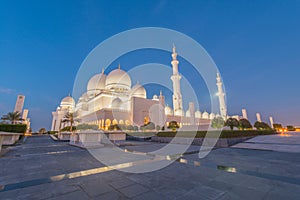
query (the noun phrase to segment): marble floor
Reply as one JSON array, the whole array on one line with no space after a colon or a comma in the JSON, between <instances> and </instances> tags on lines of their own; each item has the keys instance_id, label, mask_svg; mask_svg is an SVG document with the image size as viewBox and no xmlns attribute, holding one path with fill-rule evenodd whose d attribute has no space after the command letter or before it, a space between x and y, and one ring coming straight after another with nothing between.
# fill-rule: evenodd
<instances>
[{"instance_id":1,"label":"marble floor","mask_svg":"<svg viewBox=\"0 0 300 200\"><path fill-rule=\"evenodd\" d=\"M215 149L201 160L198 155L199 146L192 146L188 148L186 153L182 155L170 155L173 159L166 161L162 159L156 160L152 158L167 155L152 155L167 144L147 142L138 142L121 148L122 151L133 152L138 155L132 163L139 162L136 166L126 164L122 158L104 154L108 147L103 148L102 155L114 161L114 167L108 167L100 162L86 150L71 146L64 142L55 142L48 136L36 136L28 138L24 144L9 148L8 152L0 158L0 199L108 199L234 199L300 199L300 152L268 150L262 150L254 148L225 148ZM298 145L299 141L298 135L293 135L294 139L284 139L280 136L254 138L245 143L269 145L275 144L286 145ZM171 162L168 166L155 171L144 173L130 173L119 170L128 169L143 169L161 162Z\"/></svg>"}]
</instances>

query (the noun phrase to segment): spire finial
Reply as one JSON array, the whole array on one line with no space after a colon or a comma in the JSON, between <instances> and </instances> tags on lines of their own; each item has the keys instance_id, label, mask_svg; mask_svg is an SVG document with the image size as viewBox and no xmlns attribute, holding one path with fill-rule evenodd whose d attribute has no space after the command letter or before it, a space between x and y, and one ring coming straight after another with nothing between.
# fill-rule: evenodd
<instances>
[{"instance_id":1,"label":"spire finial","mask_svg":"<svg viewBox=\"0 0 300 200\"><path fill-rule=\"evenodd\" d=\"M139 80L138 82L137 80L137 85L140 84Z\"/></svg>"},{"instance_id":2,"label":"spire finial","mask_svg":"<svg viewBox=\"0 0 300 200\"><path fill-rule=\"evenodd\" d=\"M174 43L173 44L173 53L176 53L176 47Z\"/></svg>"},{"instance_id":3,"label":"spire finial","mask_svg":"<svg viewBox=\"0 0 300 200\"><path fill-rule=\"evenodd\" d=\"M69 91L68 96L70 97L71 96Z\"/></svg>"},{"instance_id":4,"label":"spire finial","mask_svg":"<svg viewBox=\"0 0 300 200\"><path fill-rule=\"evenodd\" d=\"M160 96L162 96L162 90L160 90Z\"/></svg>"},{"instance_id":5,"label":"spire finial","mask_svg":"<svg viewBox=\"0 0 300 200\"><path fill-rule=\"evenodd\" d=\"M121 67L119 62L118 67L119 70Z\"/></svg>"},{"instance_id":6,"label":"spire finial","mask_svg":"<svg viewBox=\"0 0 300 200\"><path fill-rule=\"evenodd\" d=\"M221 80L221 78L219 72L217 72L217 77L216 78L219 83Z\"/></svg>"}]
</instances>

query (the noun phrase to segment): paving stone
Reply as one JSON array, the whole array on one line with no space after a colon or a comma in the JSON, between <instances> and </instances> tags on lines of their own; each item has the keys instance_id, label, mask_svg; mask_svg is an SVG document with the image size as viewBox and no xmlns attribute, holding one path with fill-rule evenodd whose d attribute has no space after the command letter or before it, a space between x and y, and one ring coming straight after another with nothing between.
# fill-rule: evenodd
<instances>
[{"instance_id":1,"label":"paving stone","mask_svg":"<svg viewBox=\"0 0 300 200\"><path fill-rule=\"evenodd\" d=\"M81 187L89 196L94 197L111 191L114 190L113 188L106 183L105 183L100 180L89 180L80 185Z\"/></svg>"},{"instance_id":2,"label":"paving stone","mask_svg":"<svg viewBox=\"0 0 300 200\"><path fill-rule=\"evenodd\" d=\"M62 195L56 196L52 198L47 199L49 200L71 200L69 199L74 200L87 200L91 198L84 192L80 190L73 192L64 194Z\"/></svg>"},{"instance_id":3,"label":"paving stone","mask_svg":"<svg viewBox=\"0 0 300 200\"><path fill-rule=\"evenodd\" d=\"M149 189L147 189L147 188L137 184L133 185L119 189L120 192L126 196L126 197L131 198L138 195L145 193L149 191Z\"/></svg>"},{"instance_id":4,"label":"paving stone","mask_svg":"<svg viewBox=\"0 0 300 200\"><path fill-rule=\"evenodd\" d=\"M111 186L117 189L129 186L137 183L125 177L124 178L115 180L110 183Z\"/></svg>"},{"instance_id":5,"label":"paving stone","mask_svg":"<svg viewBox=\"0 0 300 200\"><path fill-rule=\"evenodd\" d=\"M125 199L129 199L127 198L123 195L120 193L116 191L113 191L106 193L98 196L92 199L99 200L97 199L102 200L114 200L121 199L119 200L123 199L121 200Z\"/></svg>"},{"instance_id":6,"label":"paving stone","mask_svg":"<svg viewBox=\"0 0 300 200\"><path fill-rule=\"evenodd\" d=\"M183 158L187 160L186 164L175 161L170 165L162 169L148 173L136 174L125 173L116 170L85 176L83 172L80 177L22 188L18 188L4 192L0 192L0 199L101 199L174 199L178 198L185 199L282 199L300 199L300 153L292 153L231 148L214 149L206 158L199 159L197 154L184 155ZM46 136L29 137L23 146L11 147L9 152L0 158L0 186L25 181L33 181L40 178L47 178L56 175L103 167L88 151L70 146L66 143L55 143ZM136 142L133 146L127 147L133 150L139 150L152 151L161 148L164 144ZM236 173L231 173L218 169L218 165L236 168ZM64 153L52 154L46 152L73 151ZM200 166L193 166L194 161L200 162ZM194 150L195 146L189 149Z\"/></svg>"}]
</instances>

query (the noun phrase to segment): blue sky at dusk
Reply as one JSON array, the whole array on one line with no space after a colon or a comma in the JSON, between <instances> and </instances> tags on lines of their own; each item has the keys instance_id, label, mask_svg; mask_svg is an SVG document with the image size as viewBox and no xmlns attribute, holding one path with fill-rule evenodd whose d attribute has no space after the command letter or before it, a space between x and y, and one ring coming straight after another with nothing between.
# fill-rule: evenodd
<instances>
[{"instance_id":1,"label":"blue sky at dusk","mask_svg":"<svg viewBox=\"0 0 300 200\"><path fill-rule=\"evenodd\" d=\"M201 44L215 61L221 73L226 88L228 110L229 114L241 114L241 109L246 107L250 121L255 122L255 113L260 111L263 121L268 121L268 116L273 116L275 122L289 124L300 125L300 91L299 87L300 67L300 1L254 1L158 1L60 1L1 1L0 9L0 116L13 110L17 95L22 94L26 95L25 108L29 109L33 130L37 130L42 127L50 128L52 117L51 112L55 110L62 98L72 91L73 83L78 69L89 52L102 41L120 32L130 29L141 27L162 27L176 30L189 36ZM155 62L170 65L170 55L165 52L150 52L151 57L141 52L136 52L118 60L126 70L135 65L151 62ZM201 83L200 90L204 92L200 102L201 110L209 110L209 105L205 87ZM179 67L187 77L191 73L188 68L184 71L185 60L181 60ZM148 91L152 95L158 91Z\"/></svg>"}]
</instances>

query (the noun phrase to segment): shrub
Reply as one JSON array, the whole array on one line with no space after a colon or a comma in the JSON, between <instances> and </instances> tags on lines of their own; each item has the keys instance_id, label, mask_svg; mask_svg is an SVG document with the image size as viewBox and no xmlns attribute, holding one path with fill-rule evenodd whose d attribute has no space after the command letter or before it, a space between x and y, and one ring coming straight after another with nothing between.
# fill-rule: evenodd
<instances>
[{"instance_id":1,"label":"shrub","mask_svg":"<svg viewBox=\"0 0 300 200\"><path fill-rule=\"evenodd\" d=\"M179 123L178 125L177 121L170 121L168 127L166 127L173 130L177 130L175 129L179 128Z\"/></svg>"},{"instance_id":2,"label":"shrub","mask_svg":"<svg viewBox=\"0 0 300 200\"><path fill-rule=\"evenodd\" d=\"M0 124L0 131L7 132L23 133L25 133L27 129L27 125L25 124Z\"/></svg>"},{"instance_id":3,"label":"shrub","mask_svg":"<svg viewBox=\"0 0 300 200\"><path fill-rule=\"evenodd\" d=\"M61 131L71 131L71 126L67 126L63 128L62 127ZM72 131L75 131L76 130L76 126L72 126Z\"/></svg>"},{"instance_id":4,"label":"shrub","mask_svg":"<svg viewBox=\"0 0 300 200\"><path fill-rule=\"evenodd\" d=\"M120 126L117 124L113 124L115 125L111 124L108 128L109 131L117 130L121 130Z\"/></svg>"},{"instance_id":5,"label":"shrub","mask_svg":"<svg viewBox=\"0 0 300 200\"><path fill-rule=\"evenodd\" d=\"M54 135L59 132L57 131L48 131L47 134Z\"/></svg>"},{"instance_id":6,"label":"shrub","mask_svg":"<svg viewBox=\"0 0 300 200\"><path fill-rule=\"evenodd\" d=\"M92 124L93 125L87 124L80 124L76 126L76 130L86 130L90 129L94 130L98 130L98 125Z\"/></svg>"},{"instance_id":7,"label":"shrub","mask_svg":"<svg viewBox=\"0 0 300 200\"><path fill-rule=\"evenodd\" d=\"M150 123L145 124L139 128L142 130L155 130L155 124L152 122L148 122Z\"/></svg>"},{"instance_id":8,"label":"shrub","mask_svg":"<svg viewBox=\"0 0 300 200\"><path fill-rule=\"evenodd\" d=\"M265 135L276 134L277 132L273 130L245 130L247 131L239 130L232 130L234 131L228 130L222 130L220 137L218 131L208 131L210 132L204 131L197 131L196 135L195 136L195 131L185 131L175 132L171 131L163 132L158 132L156 135L159 137L176 137L174 136L181 137L185 137L189 138L192 137L199 138L203 138L206 136L212 138L218 137L223 138L228 138L243 137L256 136L261 135Z\"/></svg>"}]
</instances>

